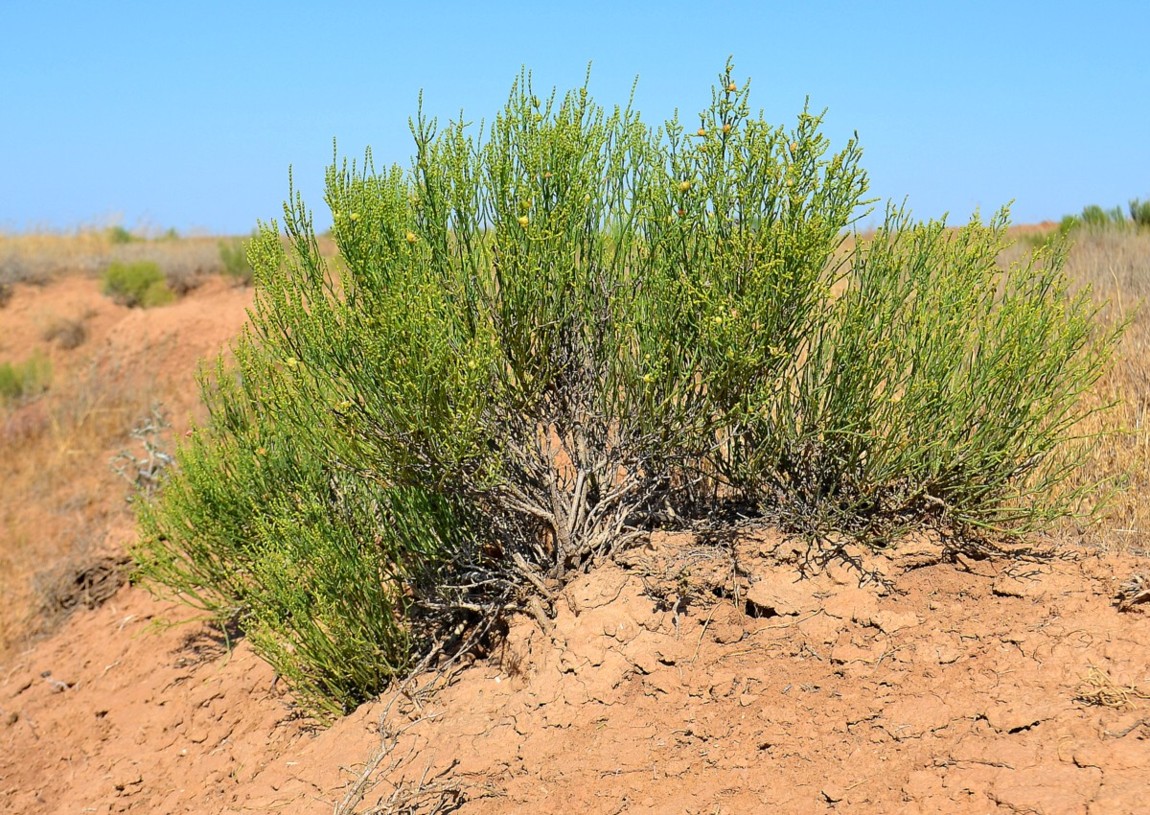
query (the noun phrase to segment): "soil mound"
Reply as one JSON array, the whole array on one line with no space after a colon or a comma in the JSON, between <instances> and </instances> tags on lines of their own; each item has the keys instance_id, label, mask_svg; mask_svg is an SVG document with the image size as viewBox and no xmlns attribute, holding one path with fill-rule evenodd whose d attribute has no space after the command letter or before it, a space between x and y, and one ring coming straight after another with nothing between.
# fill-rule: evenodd
<instances>
[{"instance_id":1,"label":"soil mound","mask_svg":"<svg viewBox=\"0 0 1150 815\"><path fill-rule=\"evenodd\" d=\"M737 813L766 811L862 813L921 812L1118 813L1141 810L1150 760L1150 620L1140 602L1120 612L1112 600L1143 562L1129 556L1084 556L1013 566L988 562L941 563L929 542L917 542L856 567L812 564L803 548L773 532L758 532L719 546L685 535L661 535L572 583L556 600L553 617L517 617L491 653L446 675L420 677L407 691L372 702L325 731L297 718L273 673L247 646L198 623L162 624L188 614L127 587L97 611L74 617L60 634L25 654L0 682L0 811L18 813L127 812L589 812Z\"/></svg>"}]
</instances>

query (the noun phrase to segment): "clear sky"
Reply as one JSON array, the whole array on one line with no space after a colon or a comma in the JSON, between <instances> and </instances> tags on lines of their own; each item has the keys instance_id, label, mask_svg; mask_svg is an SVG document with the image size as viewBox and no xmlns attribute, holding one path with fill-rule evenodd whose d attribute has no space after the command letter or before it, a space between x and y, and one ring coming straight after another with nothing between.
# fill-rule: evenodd
<instances>
[{"instance_id":1,"label":"clear sky","mask_svg":"<svg viewBox=\"0 0 1150 815\"><path fill-rule=\"evenodd\" d=\"M813 109L828 109L825 131L837 149L857 129L875 196L907 202L917 216L965 221L976 207L987 214L1013 199L1015 223L1054 219L1093 203L1109 207L1150 197L1150 0L946 2L773 2L563 2L194 2L80 2L0 0L0 230L61 229L117 223L136 229L247 233L258 220L280 216L290 168L321 229L331 221L322 200L322 179L336 137L340 154L357 158L369 144L378 165L409 162L412 150L407 123L423 90L425 111L441 116L491 120L523 65L532 71L536 88L567 90L580 85L590 62L592 96L605 107L624 102L637 76L636 105L648 123L661 123L677 109L689 124L709 101L709 89L730 54L738 76L752 81L751 105L773 122L790 124L808 95Z\"/></svg>"}]
</instances>

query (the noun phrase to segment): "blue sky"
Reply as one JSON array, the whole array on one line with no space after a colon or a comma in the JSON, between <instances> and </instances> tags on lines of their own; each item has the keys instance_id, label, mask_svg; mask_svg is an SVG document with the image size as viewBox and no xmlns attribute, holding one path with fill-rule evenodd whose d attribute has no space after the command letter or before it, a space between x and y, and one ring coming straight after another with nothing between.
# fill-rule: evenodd
<instances>
[{"instance_id":1,"label":"blue sky","mask_svg":"<svg viewBox=\"0 0 1150 815\"><path fill-rule=\"evenodd\" d=\"M649 123L660 123L677 109L688 123L709 102L709 88L730 54L738 76L752 79L751 103L775 123L791 123L808 95L813 109L828 108L825 131L837 148L857 130L875 196L907 202L916 216L965 221L976 207L987 214L1013 199L1016 223L1055 219L1093 202L1108 207L1150 195L1150 3L1145 0L1081 2L730 2L428 2L420 4L267 2L118 3L0 0L0 230L63 229L119 223L131 228L240 234L281 213L289 168L321 228L330 221L322 200L322 179L336 137L341 155L356 157L370 144L378 164L407 163L412 152L407 123L423 90L425 110L446 120L463 110L469 119L492 118L522 66L532 71L536 88L576 88L592 63L592 96L605 107L624 102L637 75L636 105Z\"/></svg>"}]
</instances>

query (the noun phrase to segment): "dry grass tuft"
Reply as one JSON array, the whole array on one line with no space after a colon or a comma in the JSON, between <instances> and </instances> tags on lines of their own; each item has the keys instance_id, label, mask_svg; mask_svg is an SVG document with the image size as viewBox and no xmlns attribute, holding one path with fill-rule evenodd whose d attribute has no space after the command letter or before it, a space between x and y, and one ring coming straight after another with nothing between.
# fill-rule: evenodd
<instances>
[{"instance_id":1,"label":"dry grass tuft","mask_svg":"<svg viewBox=\"0 0 1150 815\"><path fill-rule=\"evenodd\" d=\"M63 350L72 350L83 344L87 338L87 328L83 319L79 318L56 318L45 329L42 336L45 341L54 342Z\"/></svg>"},{"instance_id":2,"label":"dry grass tuft","mask_svg":"<svg viewBox=\"0 0 1150 815\"><path fill-rule=\"evenodd\" d=\"M1116 708L1124 708L1140 701L1150 700L1150 694L1134 685L1122 686L1116 684L1110 676L1095 665L1091 665L1089 671L1076 690L1075 700L1088 705Z\"/></svg>"}]
</instances>

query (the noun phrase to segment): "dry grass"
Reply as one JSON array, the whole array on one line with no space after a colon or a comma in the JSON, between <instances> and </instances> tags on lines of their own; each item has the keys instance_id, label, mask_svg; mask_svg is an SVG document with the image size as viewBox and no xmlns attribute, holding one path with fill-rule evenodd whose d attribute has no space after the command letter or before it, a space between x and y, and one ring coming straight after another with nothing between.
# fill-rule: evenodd
<instances>
[{"instance_id":1,"label":"dry grass","mask_svg":"<svg viewBox=\"0 0 1150 815\"><path fill-rule=\"evenodd\" d=\"M1150 501L1150 412L1150 312L1145 301L1150 293L1150 232L1126 230L1077 232L1067 263L1067 273L1074 281L1091 286L1098 301L1103 304L1102 317L1109 326L1127 318L1131 321L1118 348L1113 368L1100 380L1087 398L1088 404L1099 407L1114 404L1114 409L1092 418L1084 429L1088 434L1101 434L1087 442L1091 449L1080 476L1080 482L1106 481L1111 488L1097 525L1086 537L1109 551L1150 552Z\"/></svg>"},{"instance_id":2,"label":"dry grass","mask_svg":"<svg viewBox=\"0 0 1150 815\"><path fill-rule=\"evenodd\" d=\"M1075 700L1087 705L1091 705L1115 708L1124 708L1150 699L1150 693L1134 685L1119 685L1103 670L1092 664L1088 673L1080 683L1075 695Z\"/></svg>"},{"instance_id":3,"label":"dry grass","mask_svg":"<svg viewBox=\"0 0 1150 815\"><path fill-rule=\"evenodd\" d=\"M164 270L169 286L182 295L205 277L223 272L218 236L116 242L107 230L84 230L69 234L48 232L0 236L0 362L24 360L31 353L43 354L52 364L51 388L39 396L0 407L0 595L6 602L0 617L0 660L50 628L54 620L42 612L58 603L59 586L85 578L112 556L131 532L132 513L126 499L134 488L113 470L118 453L140 453L139 441L130 437L134 427L152 415L153 404L188 404L195 369L159 371L171 348L129 348L108 344L108 334L119 318L92 286L93 305L71 294L57 305L46 302L34 309L5 307L6 299L34 294L24 288L77 277L97 278L110 262L154 261ZM320 246L329 257L335 253L333 241L323 238ZM167 450L175 446L169 429L160 442Z\"/></svg>"},{"instance_id":4,"label":"dry grass","mask_svg":"<svg viewBox=\"0 0 1150 815\"><path fill-rule=\"evenodd\" d=\"M14 235L0 234L0 288L15 283L44 284L54 278L69 274L99 275L112 262L130 263L140 261L154 261L162 269L169 286L179 296L195 288L204 277L222 272L223 267L219 252L219 238L201 237L174 239L136 240L125 243L115 242L107 230L90 230L72 233L41 232Z\"/></svg>"},{"instance_id":5,"label":"dry grass","mask_svg":"<svg viewBox=\"0 0 1150 815\"><path fill-rule=\"evenodd\" d=\"M56 380L53 389L36 401L0 413L0 483L4 483L4 500L0 508L0 526L4 531L4 544L0 549L0 595L6 599L6 613L0 616L0 655L43 630L48 620L32 619L35 610L44 606L45 597L36 596L46 585L43 576L73 567L81 570L92 557L99 557L108 527L131 521L125 498L129 490L110 469L109 460L116 450L127 445L132 426L147 413L153 396L147 372L118 370L114 360L97 360L64 381Z\"/></svg>"}]
</instances>

